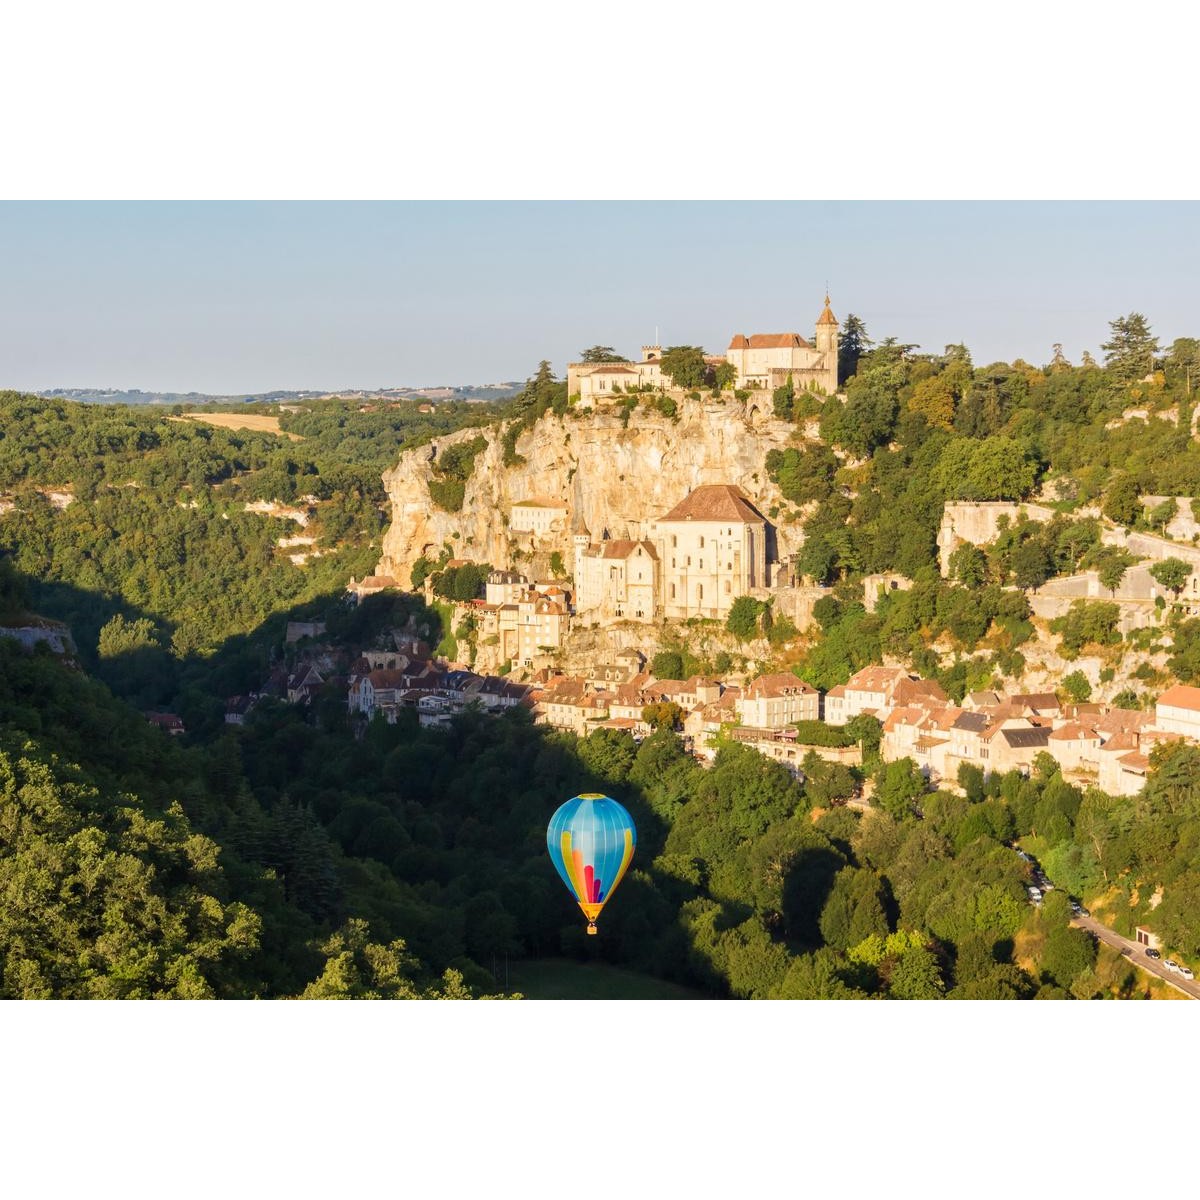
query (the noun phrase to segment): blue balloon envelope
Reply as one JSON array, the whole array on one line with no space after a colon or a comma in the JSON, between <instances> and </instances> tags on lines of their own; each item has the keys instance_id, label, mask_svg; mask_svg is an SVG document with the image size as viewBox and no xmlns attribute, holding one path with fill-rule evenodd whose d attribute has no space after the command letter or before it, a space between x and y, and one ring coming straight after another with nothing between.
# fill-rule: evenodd
<instances>
[{"instance_id":1,"label":"blue balloon envelope","mask_svg":"<svg viewBox=\"0 0 1200 1200\"><path fill-rule=\"evenodd\" d=\"M636 844L636 828L627 810L617 801L601 794L583 794L566 801L552 816L547 831L547 844L550 856L560 876L588 919L588 934L596 934L596 919L628 869Z\"/></svg>"}]
</instances>

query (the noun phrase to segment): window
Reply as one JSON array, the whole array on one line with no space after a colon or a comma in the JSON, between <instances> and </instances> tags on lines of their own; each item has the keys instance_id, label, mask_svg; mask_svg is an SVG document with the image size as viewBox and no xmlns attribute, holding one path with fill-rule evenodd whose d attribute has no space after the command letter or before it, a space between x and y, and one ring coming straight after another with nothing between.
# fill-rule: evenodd
<instances>
[{"instance_id":1,"label":"window","mask_svg":"<svg viewBox=\"0 0 1200 1200\"><path fill-rule=\"evenodd\" d=\"M675 548L677 545L677 539L676 535L672 535L671 542L672 548Z\"/></svg>"},{"instance_id":2,"label":"window","mask_svg":"<svg viewBox=\"0 0 1200 1200\"><path fill-rule=\"evenodd\" d=\"M703 598L703 585L697 585L697 600L702 602Z\"/></svg>"},{"instance_id":3,"label":"window","mask_svg":"<svg viewBox=\"0 0 1200 1200\"><path fill-rule=\"evenodd\" d=\"M688 556L686 562L687 560L687 566L691 566L692 565L692 561L691 556Z\"/></svg>"},{"instance_id":4,"label":"window","mask_svg":"<svg viewBox=\"0 0 1200 1200\"><path fill-rule=\"evenodd\" d=\"M675 599L676 595L676 586L673 582L670 586L670 595L671 599Z\"/></svg>"},{"instance_id":5,"label":"window","mask_svg":"<svg viewBox=\"0 0 1200 1200\"><path fill-rule=\"evenodd\" d=\"M729 580L725 580L724 589L726 595L731 594L731 583Z\"/></svg>"},{"instance_id":6,"label":"window","mask_svg":"<svg viewBox=\"0 0 1200 1200\"><path fill-rule=\"evenodd\" d=\"M701 558L698 565L699 569L703 570L703 559Z\"/></svg>"},{"instance_id":7,"label":"window","mask_svg":"<svg viewBox=\"0 0 1200 1200\"><path fill-rule=\"evenodd\" d=\"M699 541L699 549L703 549L705 544L705 540L703 536L700 536Z\"/></svg>"}]
</instances>

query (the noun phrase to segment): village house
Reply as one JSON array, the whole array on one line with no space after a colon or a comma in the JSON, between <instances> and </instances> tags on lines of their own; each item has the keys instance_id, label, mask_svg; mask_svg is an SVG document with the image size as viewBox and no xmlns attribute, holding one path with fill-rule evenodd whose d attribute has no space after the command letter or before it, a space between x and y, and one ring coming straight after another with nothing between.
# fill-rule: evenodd
<instances>
[{"instance_id":1,"label":"village house","mask_svg":"<svg viewBox=\"0 0 1200 1200\"><path fill-rule=\"evenodd\" d=\"M259 698L253 694L248 695L237 695L229 698L226 702L224 720L225 724L238 727L244 726L247 716Z\"/></svg>"},{"instance_id":2,"label":"village house","mask_svg":"<svg viewBox=\"0 0 1200 1200\"><path fill-rule=\"evenodd\" d=\"M569 618L566 605L530 592L517 605L518 636L516 657L524 667L532 667L534 658L545 653L552 653L561 647L564 636L569 627Z\"/></svg>"},{"instance_id":3,"label":"village house","mask_svg":"<svg viewBox=\"0 0 1200 1200\"><path fill-rule=\"evenodd\" d=\"M348 704L350 712L360 713L370 720L378 707L397 705L400 701L400 695L410 687L410 679L403 670L381 668L372 670L362 677L354 678L349 687Z\"/></svg>"},{"instance_id":4,"label":"village house","mask_svg":"<svg viewBox=\"0 0 1200 1200\"><path fill-rule=\"evenodd\" d=\"M368 596L375 595L388 590L398 590L402 587L392 576L371 575L358 582L352 575L346 591L353 596L356 604Z\"/></svg>"},{"instance_id":5,"label":"village house","mask_svg":"<svg viewBox=\"0 0 1200 1200\"><path fill-rule=\"evenodd\" d=\"M1113 796L1131 796L1139 794L1145 784L1149 766L1148 754L1141 746L1143 735L1135 732L1117 733L1101 746L1098 753L1098 785L1101 790Z\"/></svg>"},{"instance_id":6,"label":"village house","mask_svg":"<svg viewBox=\"0 0 1200 1200\"><path fill-rule=\"evenodd\" d=\"M517 598L525 593L529 587L529 580L524 576L514 571L494 570L488 574L485 583L485 600L488 605L495 607L516 602Z\"/></svg>"},{"instance_id":7,"label":"village house","mask_svg":"<svg viewBox=\"0 0 1200 1200\"><path fill-rule=\"evenodd\" d=\"M558 680L555 685L544 690L535 707L535 722L549 725L574 732L577 736L584 737L594 728L610 717L607 697L602 694L589 693L584 680L571 677Z\"/></svg>"},{"instance_id":8,"label":"village house","mask_svg":"<svg viewBox=\"0 0 1200 1200\"><path fill-rule=\"evenodd\" d=\"M825 695L824 720L829 725L844 725L857 716L865 713L876 717L882 723L894 708L909 705L925 707L940 707L947 704L948 699L943 689L934 681L921 679L898 667L870 666L859 671L845 684L830 689Z\"/></svg>"},{"instance_id":9,"label":"village house","mask_svg":"<svg viewBox=\"0 0 1200 1200\"><path fill-rule=\"evenodd\" d=\"M1157 697L1154 712L1154 724L1157 729L1180 734L1195 741L1200 741L1200 688L1178 684L1169 688Z\"/></svg>"},{"instance_id":10,"label":"village house","mask_svg":"<svg viewBox=\"0 0 1200 1200\"><path fill-rule=\"evenodd\" d=\"M1064 772L1080 772L1097 773L1099 768L1099 751L1102 743L1100 735L1095 726L1076 721L1069 721L1050 732L1047 749Z\"/></svg>"},{"instance_id":11,"label":"village house","mask_svg":"<svg viewBox=\"0 0 1200 1200\"><path fill-rule=\"evenodd\" d=\"M149 711L143 714L148 722L173 737L181 736L186 733L184 722L177 714Z\"/></svg>"},{"instance_id":12,"label":"village house","mask_svg":"<svg viewBox=\"0 0 1200 1200\"><path fill-rule=\"evenodd\" d=\"M737 706L742 694L741 688L734 686L725 686L719 699L696 708L687 714L683 722L683 733L692 740L694 757L710 763L715 756L716 750L711 743L714 735L718 735L724 727L736 727L738 720Z\"/></svg>"},{"instance_id":13,"label":"village house","mask_svg":"<svg viewBox=\"0 0 1200 1200\"><path fill-rule=\"evenodd\" d=\"M746 686L738 703L737 712L742 726L766 729L779 728L800 721L815 721L819 719L820 695L815 689L790 672L760 675Z\"/></svg>"}]
</instances>

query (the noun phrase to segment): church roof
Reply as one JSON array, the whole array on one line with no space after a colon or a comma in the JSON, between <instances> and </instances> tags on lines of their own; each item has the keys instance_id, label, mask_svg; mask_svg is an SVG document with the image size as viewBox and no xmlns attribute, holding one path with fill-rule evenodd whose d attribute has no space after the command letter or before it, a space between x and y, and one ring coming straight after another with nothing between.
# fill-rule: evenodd
<instances>
[{"instance_id":1,"label":"church roof","mask_svg":"<svg viewBox=\"0 0 1200 1200\"><path fill-rule=\"evenodd\" d=\"M732 338L729 349L763 349L786 348L811 348L809 343L797 333L755 334L748 338L740 333Z\"/></svg>"},{"instance_id":2,"label":"church roof","mask_svg":"<svg viewBox=\"0 0 1200 1200\"><path fill-rule=\"evenodd\" d=\"M729 521L743 524L764 522L764 518L759 514L739 487L728 484L715 484L697 487L683 500L659 520L663 522L695 520L708 521Z\"/></svg>"},{"instance_id":3,"label":"church roof","mask_svg":"<svg viewBox=\"0 0 1200 1200\"><path fill-rule=\"evenodd\" d=\"M602 541L600 549L600 557L607 559L628 559L640 546L650 559L657 559L657 553L652 545L646 541L638 541L622 539Z\"/></svg>"},{"instance_id":4,"label":"church roof","mask_svg":"<svg viewBox=\"0 0 1200 1200\"><path fill-rule=\"evenodd\" d=\"M837 325L838 323L830 308L830 297L826 294L824 308L817 321L817 326Z\"/></svg>"}]
</instances>

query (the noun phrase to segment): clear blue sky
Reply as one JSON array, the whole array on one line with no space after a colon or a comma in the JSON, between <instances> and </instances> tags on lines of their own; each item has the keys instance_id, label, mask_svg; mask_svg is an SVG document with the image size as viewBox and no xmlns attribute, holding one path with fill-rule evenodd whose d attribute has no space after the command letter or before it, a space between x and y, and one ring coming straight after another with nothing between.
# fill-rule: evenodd
<instances>
[{"instance_id":1,"label":"clear blue sky","mask_svg":"<svg viewBox=\"0 0 1200 1200\"><path fill-rule=\"evenodd\" d=\"M1112 317L1143 311L1162 340L1200 335L1200 203L1049 202L665 203L70 203L0 203L0 388L114 387L207 392L482 383L527 377L544 356L560 371L586 346L602 342L632 355L659 330L663 344L694 343L719 352L735 332L812 331L828 280L835 314L858 313L875 339L891 334L929 350L965 341L978 363L1020 357L1041 364L1058 341L1075 362L1085 347L1098 355Z\"/></svg>"}]
</instances>

